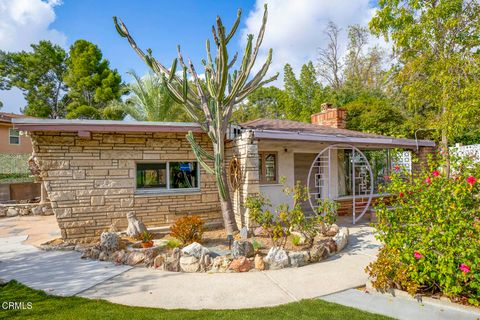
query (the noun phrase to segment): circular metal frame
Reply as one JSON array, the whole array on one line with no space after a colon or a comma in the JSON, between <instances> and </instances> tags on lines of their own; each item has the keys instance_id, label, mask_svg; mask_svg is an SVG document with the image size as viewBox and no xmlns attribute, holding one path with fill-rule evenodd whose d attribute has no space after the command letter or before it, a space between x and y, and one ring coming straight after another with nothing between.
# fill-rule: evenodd
<instances>
[{"instance_id":1,"label":"circular metal frame","mask_svg":"<svg viewBox=\"0 0 480 320\"><path fill-rule=\"evenodd\" d=\"M310 191L310 185L313 168L316 167L315 165L324 154L326 152L328 152L328 199L330 196L330 191L331 187L330 182L331 177L330 160L331 162L329 150L335 149L337 150L341 149L346 150L351 149L354 156L356 151L363 159L369 173L370 179L370 190L367 203L365 207L357 218L355 210L356 197L355 182L355 176L353 176L352 184L353 186L353 207L352 205L353 225L365 214L369 207L371 203L373 196L374 185L373 177L373 173L369 162L365 155L359 149L352 145L346 144L334 144L328 146L318 153L311 165L309 171L307 181L307 186L309 191L308 196L309 203L313 211L315 212L315 207L312 201L312 194ZM353 171L354 169L355 159L353 165ZM356 157L352 157L353 159Z\"/></svg>"}]
</instances>

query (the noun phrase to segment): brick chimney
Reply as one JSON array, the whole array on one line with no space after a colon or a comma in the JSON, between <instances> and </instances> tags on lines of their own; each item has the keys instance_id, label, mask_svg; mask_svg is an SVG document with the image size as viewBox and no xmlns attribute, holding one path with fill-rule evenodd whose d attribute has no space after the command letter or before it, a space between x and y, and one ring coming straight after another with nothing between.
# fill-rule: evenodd
<instances>
[{"instance_id":1,"label":"brick chimney","mask_svg":"<svg viewBox=\"0 0 480 320\"><path fill-rule=\"evenodd\" d=\"M332 104L326 103L321 104L321 112L311 115L311 123L314 124L332 127L335 128L346 129L346 110L339 108L333 108Z\"/></svg>"}]
</instances>

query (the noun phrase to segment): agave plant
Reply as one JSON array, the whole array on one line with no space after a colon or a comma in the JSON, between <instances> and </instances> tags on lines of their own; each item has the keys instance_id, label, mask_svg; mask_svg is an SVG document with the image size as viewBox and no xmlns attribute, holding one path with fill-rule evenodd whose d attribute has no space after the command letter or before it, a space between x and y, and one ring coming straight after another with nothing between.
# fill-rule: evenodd
<instances>
[{"instance_id":1,"label":"agave plant","mask_svg":"<svg viewBox=\"0 0 480 320\"><path fill-rule=\"evenodd\" d=\"M238 53L230 57L227 46L236 32L240 22L241 10L238 11L237 18L231 29L227 32L220 17L217 16L216 25L212 27L213 43L216 50L216 55L213 59L210 41L206 39L206 52L207 58L202 60L205 73L205 81L200 80L199 76L191 60L185 61L178 45L178 58L174 59L170 69L155 59L151 49L144 51L138 46L123 21L114 17L115 26L120 36L126 38L132 48L139 56L165 84L171 96L177 103L182 104L185 110L193 121L197 122L208 135L212 142L213 148L213 153L204 150L196 141L192 132L187 133L187 138L190 143L198 161L207 172L215 176L220 198L221 209L227 234L231 236L237 229L227 178L225 163L225 151L224 147L226 132L235 106L242 101L257 88L277 79L278 74L264 80L272 59L272 52L270 48L265 62L256 74L251 77L251 71L255 64L264 36L267 19L267 6L265 5L264 13L261 26L255 42L252 34L248 35L242 60L237 64ZM181 76L177 75L177 68L179 64Z\"/></svg>"}]
</instances>

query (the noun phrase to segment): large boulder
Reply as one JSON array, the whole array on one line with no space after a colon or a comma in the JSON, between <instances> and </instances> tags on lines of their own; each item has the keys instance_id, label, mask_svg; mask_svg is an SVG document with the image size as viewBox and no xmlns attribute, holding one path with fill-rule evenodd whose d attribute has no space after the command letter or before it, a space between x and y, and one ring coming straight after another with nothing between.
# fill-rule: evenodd
<instances>
[{"instance_id":1,"label":"large boulder","mask_svg":"<svg viewBox=\"0 0 480 320\"><path fill-rule=\"evenodd\" d=\"M247 272L253 268L253 265L251 261L247 258L243 256L233 260L229 266L229 269L234 271L237 272Z\"/></svg>"},{"instance_id":2,"label":"large boulder","mask_svg":"<svg viewBox=\"0 0 480 320\"><path fill-rule=\"evenodd\" d=\"M165 256L161 255L157 255L159 256L156 256L153 263L153 267L155 268L159 268L163 267L163 265L165 261Z\"/></svg>"},{"instance_id":3,"label":"large boulder","mask_svg":"<svg viewBox=\"0 0 480 320\"><path fill-rule=\"evenodd\" d=\"M131 251L133 252L129 252L127 257L126 258L126 264L133 266L143 263L145 259L145 255L143 252L137 251Z\"/></svg>"},{"instance_id":4,"label":"large boulder","mask_svg":"<svg viewBox=\"0 0 480 320\"><path fill-rule=\"evenodd\" d=\"M179 272L180 270L180 263L181 251L179 248L175 248L171 254L165 260L163 269L167 271Z\"/></svg>"},{"instance_id":5,"label":"large boulder","mask_svg":"<svg viewBox=\"0 0 480 320\"><path fill-rule=\"evenodd\" d=\"M255 269L260 270L260 271L265 270L265 263L263 257L258 254L257 254L254 261Z\"/></svg>"},{"instance_id":6,"label":"large boulder","mask_svg":"<svg viewBox=\"0 0 480 320\"><path fill-rule=\"evenodd\" d=\"M143 222L138 219L134 211L131 211L127 213L128 226L126 232L128 236L133 238L137 238L143 233L148 230L147 229Z\"/></svg>"},{"instance_id":7,"label":"large boulder","mask_svg":"<svg viewBox=\"0 0 480 320\"><path fill-rule=\"evenodd\" d=\"M120 246L120 238L116 233L112 232L103 232L100 237L100 246L103 252L104 251L109 252L113 252L118 250Z\"/></svg>"},{"instance_id":8,"label":"large boulder","mask_svg":"<svg viewBox=\"0 0 480 320\"><path fill-rule=\"evenodd\" d=\"M213 272L226 272L232 260L225 256L218 256L213 259L213 261L212 266L210 271Z\"/></svg>"},{"instance_id":9,"label":"large boulder","mask_svg":"<svg viewBox=\"0 0 480 320\"><path fill-rule=\"evenodd\" d=\"M159 252L158 250L152 249L148 249L150 250L146 250L144 254L145 255L145 259L144 262L147 267L149 267L153 266L155 258L158 256Z\"/></svg>"},{"instance_id":10,"label":"large boulder","mask_svg":"<svg viewBox=\"0 0 480 320\"><path fill-rule=\"evenodd\" d=\"M212 266L212 259L209 254L204 254L200 257L199 262L200 270L198 271L204 272L208 271Z\"/></svg>"},{"instance_id":11,"label":"large boulder","mask_svg":"<svg viewBox=\"0 0 480 320\"><path fill-rule=\"evenodd\" d=\"M193 256L184 256L180 257L180 267L183 272L187 272L191 273L199 271L200 268L199 259Z\"/></svg>"},{"instance_id":12,"label":"large boulder","mask_svg":"<svg viewBox=\"0 0 480 320\"><path fill-rule=\"evenodd\" d=\"M125 250L121 250L114 252L110 257L111 261L112 261L115 263L120 264L124 263L126 258L126 254Z\"/></svg>"},{"instance_id":13,"label":"large boulder","mask_svg":"<svg viewBox=\"0 0 480 320\"><path fill-rule=\"evenodd\" d=\"M232 255L234 258L245 257L253 257L254 255L254 249L253 244L248 241L244 240L235 240L233 243L231 253L232 251Z\"/></svg>"},{"instance_id":14,"label":"large boulder","mask_svg":"<svg viewBox=\"0 0 480 320\"><path fill-rule=\"evenodd\" d=\"M337 252L340 251L347 245L348 241L349 231L347 227L342 227L336 235L332 238L333 240L336 244L337 249L336 247Z\"/></svg>"},{"instance_id":15,"label":"large boulder","mask_svg":"<svg viewBox=\"0 0 480 320\"><path fill-rule=\"evenodd\" d=\"M339 229L338 225L334 224L333 223L325 233L326 236L328 236L332 237L336 235L338 233Z\"/></svg>"},{"instance_id":16,"label":"large boulder","mask_svg":"<svg viewBox=\"0 0 480 320\"><path fill-rule=\"evenodd\" d=\"M324 244L320 243L313 245L309 252L309 256L310 262L317 262L321 260L324 255L326 249L325 248Z\"/></svg>"},{"instance_id":17,"label":"large boulder","mask_svg":"<svg viewBox=\"0 0 480 320\"><path fill-rule=\"evenodd\" d=\"M205 247L204 247L200 244L196 242L193 242L193 243L187 246L182 249L182 253L186 255L196 257L194 258L200 259L201 256L209 254L209 250Z\"/></svg>"},{"instance_id":18,"label":"large boulder","mask_svg":"<svg viewBox=\"0 0 480 320\"><path fill-rule=\"evenodd\" d=\"M290 262L290 265L293 267L300 267L306 265L308 260L308 252L289 252L288 254Z\"/></svg>"},{"instance_id":19,"label":"large boulder","mask_svg":"<svg viewBox=\"0 0 480 320\"><path fill-rule=\"evenodd\" d=\"M289 259L288 255L286 251L280 247L272 247L265 258L265 263L266 261L270 269L281 269L289 266Z\"/></svg>"},{"instance_id":20,"label":"large boulder","mask_svg":"<svg viewBox=\"0 0 480 320\"><path fill-rule=\"evenodd\" d=\"M332 255L333 254L337 251L337 247L336 242L332 239L330 238L323 243L327 251L328 255Z\"/></svg>"}]
</instances>

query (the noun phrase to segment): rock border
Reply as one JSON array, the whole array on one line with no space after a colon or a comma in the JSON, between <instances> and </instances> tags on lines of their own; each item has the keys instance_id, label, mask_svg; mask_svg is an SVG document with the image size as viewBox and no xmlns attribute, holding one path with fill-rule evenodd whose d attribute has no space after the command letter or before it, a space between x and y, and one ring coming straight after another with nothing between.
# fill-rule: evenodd
<instances>
[{"instance_id":1,"label":"rock border","mask_svg":"<svg viewBox=\"0 0 480 320\"><path fill-rule=\"evenodd\" d=\"M0 218L4 217L27 216L46 216L54 214L53 210L51 206L51 203L47 202L48 203L34 203L12 204L0 204Z\"/></svg>"}]
</instances>

